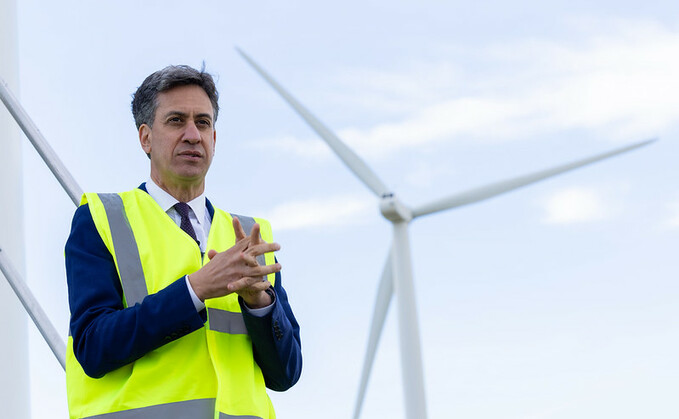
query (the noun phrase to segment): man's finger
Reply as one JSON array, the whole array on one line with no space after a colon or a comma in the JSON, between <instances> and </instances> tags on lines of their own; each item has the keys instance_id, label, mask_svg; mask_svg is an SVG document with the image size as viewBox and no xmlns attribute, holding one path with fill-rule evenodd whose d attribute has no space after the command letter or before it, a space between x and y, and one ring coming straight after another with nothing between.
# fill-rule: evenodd
<instances>
[{"instance_id":1,"label":"man's finger","mask_svg":"<svg viewBox=\"0 0 679 419\"><path fill-rule=\"evenodd\" d=\"M248 254L249 253L245 252L243 254L244 261L246 265L250 267L254 267L258 265L258 260L257 262L256 256Z\"/></svg>"},{"instance_id":2,"label":"man's finger","mask_svg":"<svg viewBox=\"0 0 679 419\"><path fill-rule=\"evenodd\" d=\"M269 265L265 265L263 266L259 265L255 267L250 268L245 274L249 276L256 277L260 277L265 276L269 274L279 272L281 269L281 265L279 262Z\"/></svg>"},{"instance_id":3,"label":"man's finger","mask_svg":"<svg viewBox=\"0 0 679 419\"><path fill-rule=\"evenodd\" d=\"M250 255L256 256L264 254L278 251L282 247L277 243L268 243L263 241L257 244L248 246L247 251Z\"/></svg>"},{"instance_id":4,"label":"man's finger","mask_svg":"<svg viewBox=\"0 0 679 419\"><path fill-rule=\"evenodd\" d=\"M255 223L252 228L250 234L250 239L251 243L256 244L257 244L261 241L260 232L260 225L257 223Z\"/></svg>"},{"instance_id":5,"label":"man's finger","mask_svg":"<svg viewBox=\"0 0 679 419\"><path fill-rule=\"evenodd\" d=\"M232 223L236 237L237 242L247 237L246 236L246 235L238 218L238 217L234 216L232 220Z\"/></svg>"},{"instance_id":6,"label":"man's finger","mask_svg":"<svg viewBox=\"0 0 679 419\"><path fill-rule=\"evenodd\" d=\"M255 276L250 277L244 277L227 285L227 289L231 292L237 292L249 289L255 288L259 290L263 290L269 287L270 285L267 280L262 280L263 277Z\"/></svg>"},{"instance_id":7,"label":"man's finger","mask_svg":"<svg viewBox=\"0 0 679 419\"><path fill-rule=\"evenodd\" d=\"M254 290L259 291L264 291L269 288L271 287L271 283L264 278L262 278L262 280L251 285L250 289L254 291Z\"/></svg>"}]
</instances>

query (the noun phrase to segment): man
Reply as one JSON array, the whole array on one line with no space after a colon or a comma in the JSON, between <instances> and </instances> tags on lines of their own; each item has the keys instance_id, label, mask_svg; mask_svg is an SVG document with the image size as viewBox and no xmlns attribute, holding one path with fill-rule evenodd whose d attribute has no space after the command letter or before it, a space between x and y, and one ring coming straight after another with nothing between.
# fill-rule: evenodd
<instances>
[{"instance_id":1,"label":"man","mask_svg":"<svg viewBox=\"0 0 679 419\"><path fill-rule=\"evenodd\" d=\"M211 75L186 66L171 66L148 76L133 96L132 107L142 149L150 158L150 179L134 190L117 194L85 194L74 218L65 253L71 315L66 368L70 418L207 418L275 418L265 387L278 391L285 391L298 381L302 364L299 328L281 283L280 266L272 254L281 247L272 241L271 228L266 220L234 216L214 207L204 196L205 178L215 151L216 135L214 124L218 115L218 95Z\"/></svg>"}]
</instances>

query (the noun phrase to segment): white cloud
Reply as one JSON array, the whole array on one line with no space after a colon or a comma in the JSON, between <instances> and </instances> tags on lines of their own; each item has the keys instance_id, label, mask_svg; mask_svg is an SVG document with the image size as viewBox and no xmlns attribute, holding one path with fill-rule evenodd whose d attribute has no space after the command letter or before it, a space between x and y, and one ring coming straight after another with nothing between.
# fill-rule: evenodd
<instances>
[{"instance_id":1,"label":"white cloud","mask_svg":"<svg viewBox=\"0 0 679 419\"><path fill-rule=\"evenodd\" d=\"M331 105L340 108L358 109L362 112L368 112L375 114L400 116L420 110L428 105L442 100L462 90L464 84L463 77L463 70L459 64L444 61L435 63L411 61L407 60L408 67L393 71L371 68L342 67L337 73L332 76L331 84L337 86L337 93L332 95L327 99Z\"/></svg>"},{"instance_id":2,"label":"white cloud","mask_svg":"<svg viewBox=\"0 0 679 419\"><path fill-rule=\"evenodd\" d=\"M536 86L521 99L524 108L534 113L540 104L545 111L544 120L547 127L559 128L587 128L599 130L608 135L627 138L655 132L678 122L676 110L679 101L679 81L676 76L679 69L679 33L646 22L614 21L605 28L606 34L593 34L584 45L570 46L554 42L529 42L513 46L512 53L523 58L513 58L527 62L528 73L536 77ZM529 58L538 56L537 61L531 62ZM591 22L596 25L602 22Z\"/></svg>"},{"instance_id":3,"label":"white cloud","mask_svg":"<svg viewBox=\"0 0 679 419\"><path fill-rule=\"evenodd\" d=\"M679 228L679 200L676 201L671 203L668 206L669 211L671 214L669 218L665 224L672 229Z\"/></svg>"},{"instance_id":4,"label":"white cloud","mask_svg":"<svg viewBox=\"0 0 679 419\"><path fill-rule=\"evenodd\" d=\"M542 221L551 224L567 224L600 220L607 216L609 211L604 200L598 192L591 188L577 187L571 187L559 191L553 194L545 200L543 204L546 214Z\"/></svg>"},{"instance_id":5,"label":"white cloud","mask_svg":"<svg viewBox=\"0 0 679 419\"><path fill-rule=\"evenodd\" d=\"M279 205L266 212L266 217L275 226L277 231L307 229L322 227L333 227L354 225L361 224L370 213L375 211L375 203L369 199L366 199L366 195L355 196L349 195L338 195L329 197L315 198L290 202Z\"/></svg>"},{"instance_id":6,"label":"white cloud","mask_svg":"<svg viewBox=\"0 0 679 419\"><path fill-rule=\"evenodd\" d=\"M650 137L679 122L679 34L664 27L642 22L605 20L588 22L597 29L584 34L584 40L577 43L558 40L520 40L490 46L475 53L477 59L498 70L491 72L463 74L449 63L456 60L455 52L443 62L415 64L404 73L371 69L355 70L345 79L357 81L352 103L344 106L351 109L366 106L366 111L383 99L385 110L396 95L399 103L416 102L418 109L404 105L393 105L402 111L396 119L393 111L372 110L376 125L368 128L334 127L340 138L364 157L384 157L394 152L446 141L509 141L573 129L590 130L603 138L633 140ZM306 156L320 156L311 136L309 141L297 141L290 138L283 138L275 142L280 148ZM345 100L349 100L345 80L335 88ZM362 77L375 87L364 95ZM452 83L458 83L466 87L452 95ZM436 89L442 86L448 91L447 101ZM431 67L432 79L424 77L426 65ZM449 69L448 77L442 69Z\"/></svg>"},{"instance_id":7,"label":"white cloud","mask_svg":"<svg viewBox=\"0 0 679 419\"><path fill-rule=\"evenodd\" d=\"M419 188L428 188L434 183L436 179L446 177L452 177L453 170L448 166L441 166L433 165L427 162L420 161L406 174L405 178L406 182L411 186Z\"/></svg>"},{"instance_id":8,"label":"white cloud","mask_svg":"<svg viewBox=\"0 0 679 419\"><path fill-rule=\"evenodd\" d=\"M291 136L283 136L276 138L271 138L248 142L245 146L254 148L260 150L269 150L273 149L288 153L311 160L324 158L325 159L331 156L331 151L327 145L319 139L311 138L301 139Z\"/></svg>"}]
</instances>

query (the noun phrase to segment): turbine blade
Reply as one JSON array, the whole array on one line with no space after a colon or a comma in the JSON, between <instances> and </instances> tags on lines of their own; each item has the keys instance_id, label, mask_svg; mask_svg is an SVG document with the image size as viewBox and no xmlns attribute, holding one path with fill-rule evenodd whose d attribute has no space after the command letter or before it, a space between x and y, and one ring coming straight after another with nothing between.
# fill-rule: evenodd
<instances>
[{"instance_id":1,"label":"turbine blade","mask_svg":"<svg viewBox=\"0 0 679 419\"><path fill-rule=\"evenodd\" d=\"M238 48L236 48L240 54L279 94L311 127L330 147L335 153L356 176L371 190L379 197L389 193L390 191L380 179L358 155L341 141L335 134L313 115L281 86L244 52Z\"/></svg>"},{"instance_id":2,"label":"turbine blade","mask_svg":"<svg viewBox=\"0 0 679 419\"><path fill-rule=\"evenodd\" d=\"M421 216L453 208L478 202L542 180L575 169L645 146L657 140L655 138L630 145L559 166L479 187L441 199L432 202L415 208L413 211L413 217Z\"/></svg>"},{"instance_id":3,"label":"turbine blade","mask_svg":"<svg viewBox=\"0 0 679 419\"><path fill-rule=\"evenodd\" d=\"M377 348L393 293L392 260L391 252L390 252L385 265L378 289L369 337L364 362L354 413L354 419L359 418L367 387L368 382Z\"/></svg>"}]
</instances>

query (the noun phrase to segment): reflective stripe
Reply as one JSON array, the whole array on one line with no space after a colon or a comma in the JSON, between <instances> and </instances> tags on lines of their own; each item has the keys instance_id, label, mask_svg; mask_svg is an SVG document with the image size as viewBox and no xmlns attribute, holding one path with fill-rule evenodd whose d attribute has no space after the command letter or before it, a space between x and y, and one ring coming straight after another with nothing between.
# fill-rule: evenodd
<instances>
[{"instance_id":1,"label":"reflective stripe","mask_svg":"<svg viewBox=\"0 0 679 419\"><path fill-rule=\"evenodd\" d=\"M237 215L232 213L231 216L238 218L245 233L249 235L253 227L256 222L253 217ZM260 266L266 266L265 256L263 255L259 255L255 258Z\"/></svg>"},{"instance_id":2,"label":"reflective stripe","mask_svg":"<svg viewBox=\"0 0 679 419\"><path fill-rule=\"evenodd\" d=\"M219 332L231 334L248 334L243 317L241 312L234 312L208 307L208 316L210 329Z\"/></svg>"},{"instance_id":3,"label":"reflective stripe","mask_svg":"<svg viewBox=\"0 0 679 419\"><path fill-rule=\"evenodd\" d=\"M220 412L219 417L219 419L262 419L262 418L258 416L244 415L245 416L239 415L231 415L225 414Z\"/></svg>"},{"instance_id":4,"label":"reflective stripe","mask_svg":"<svg viewBox=\"0 0 679 419\"><path fill-rule=\"evenodd\" d=\"M129 222L126 215L121 196L112 192L111 194L98 194L106 212L110 228L114 248L119 270L123 290L128 307L133 307L136 303L140 303L148 294L147 288L136 241Z\"/></svg>"},{"instance_id":5,"label":"reflective stripe","mask_svg":"<svg viewBox=\"0 0 679 419\"><path fill-rule=\"evenodd\" d=\"M215 412L215 399L197 399L152 406L121 411L92 416L82 419L184 419L188 418L195 419L213 419Z\"/></svg>"}]
</instances>

